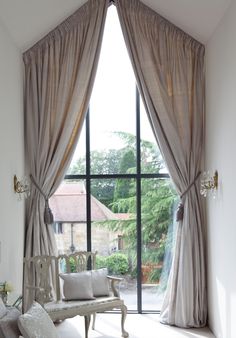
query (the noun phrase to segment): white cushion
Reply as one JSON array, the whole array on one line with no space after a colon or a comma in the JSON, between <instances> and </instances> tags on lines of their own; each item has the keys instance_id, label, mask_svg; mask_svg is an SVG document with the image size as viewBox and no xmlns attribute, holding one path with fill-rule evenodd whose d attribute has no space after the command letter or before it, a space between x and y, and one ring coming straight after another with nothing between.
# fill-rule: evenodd
<instances>
[{"instance_id":1,"label":"white cushion","mask_svg":"<svg viewBox=\"0 0 236 338\"><path fill-rule=\"evenodd\" d=\"M3 302L1 296L0 299L0 318L1 318L6 315L7 311L7 310L4 303Z\"/></svg>"},{"instance_id":2,"label":"white cushion","mask_svg":"<svg viewBox=\"0 0 236 338\"><path fill-rule=\"evenodd\" d=\"M60 276L64 281L63 289L64 295L64 299L67 300L79 300L94 299L93 294L92 284L91 271L82 271L84 272L72 273L64 274L60 274Z\"/></svg>"},{"instance_id":3,"label":"white cushion","mask_svg":"<svg viewBox=\"0 0 236 338\"><path fill-rule=\"evenodd\" d=\"M35 301L28 311L24 314L19 316L18 321L18 325L22 335L26 338L59 338L55 327L51 319L47 313L43 308L41 305L36 302Z\"/></svg>"},{"instance_id":4,"label":"white cushion","mask_svg":"<svg viewBox=\"0 0 236 338\"><path fill-rule=\"evenodd\" d=\"M109 284L107 276L108 273L107 268L100 268L102 269L93 270L91 271L92 275L92 280L93 294L95 297L104 296L109 296Z\"/></svg>"}]
</instances>

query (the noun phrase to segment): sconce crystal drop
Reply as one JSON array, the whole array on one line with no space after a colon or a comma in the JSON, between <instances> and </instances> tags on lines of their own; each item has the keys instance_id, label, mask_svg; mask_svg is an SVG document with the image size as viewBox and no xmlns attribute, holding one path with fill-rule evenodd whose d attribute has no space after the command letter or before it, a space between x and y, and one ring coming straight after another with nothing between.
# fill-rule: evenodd
<instances>
[{"instance_id":1,"label":"sconce crystal drop","mask_svg":"<svg viewBox=\"0 0 236 338\"><path fill-rule=\"evenodd\" d=\"M216 195L216 191L218 187L218 173L216 170L214 174L212 174L208 171L206 172L204 172L202 176L200 190L200 194L204 196L205 198L210 193L213 197L214 199Z\"/></svg>"}]
</instances>

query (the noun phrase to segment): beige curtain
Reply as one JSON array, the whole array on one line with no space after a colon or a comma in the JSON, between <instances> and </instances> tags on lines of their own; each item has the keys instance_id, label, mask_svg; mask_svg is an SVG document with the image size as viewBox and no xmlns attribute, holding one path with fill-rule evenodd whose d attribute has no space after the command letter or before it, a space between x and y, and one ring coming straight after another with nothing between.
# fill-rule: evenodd
<instances>
[{"instance_id":1,"label":"beige curtain","mask_svg":"<svg viewBox=\"0 0 236 338\"><path fill-rule=\"evenodd\" d=\"M182 200L183 207L179 211L179 218L173 262L161 314L161 319L163 323L184 327L197 327L204 326L206 322L207 308L204 242L204 224L203 209L201 205L198 182L203 158L204 132L204 46L199 43L149 8L137 0L117 0L116 4L124 36L133 66L137 81L152 128L168 168L171 177Z\"/></svg>"},{"instance_id":2,"label":"beige curtain","mask_svg":"<svg viewBox=\"0 0 236 338\"><path fill-rule=\"evenodd\" d=\"M71 16L29 50L24 53L23 58L25 66L25 139L28 169L35 184L32 184L31 194L27 205L26 226L25 256L28 257L37 255L48 254L52 255L57 253L52 225L46 225L44 221L45 197L48 199L55 191L64 177L75 148L88 106L97 66L100 50L108 4L109 0L90 0ZM25 284L31 278L30 274L25 273ZM39 188L43 193L39 193Z\"/></svg>"}]
</instances>

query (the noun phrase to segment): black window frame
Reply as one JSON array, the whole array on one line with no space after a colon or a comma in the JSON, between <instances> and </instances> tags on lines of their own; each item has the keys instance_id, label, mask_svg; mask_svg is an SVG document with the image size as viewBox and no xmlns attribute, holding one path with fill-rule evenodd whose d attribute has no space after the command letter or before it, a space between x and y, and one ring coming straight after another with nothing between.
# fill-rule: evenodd
<instances>
[{"instance_id":1,"label":"black window frame","mask_svg":"<svg viewBox=\"0 0 236 338\"><path fill-rule=\"evenodd\" d=\"M134 312L143 313L142 306L142 285L141 281L142 277L141 273L142 257L142 238L141 215L141 180L144 178L150 178L166 179L170 178L169 173L141 173L141 144L140 127L141 129L140 120L140 94L138 89L136 85L136 156L136 173L134 174L91 174L90 167L90 113L89 108L86 115L86 174L75 174L65 175L64 179L69 180L75 180L82 179L86 181L86 187L87 195L86 193L87 233L87 251L92 251L91 214L91 180L96 179L113 179L128 178L136 180L136 218L137 240L137 311L129 311ZM144 311L147 312L154 312L152 311Z\"/></svg>"}]
</instances>

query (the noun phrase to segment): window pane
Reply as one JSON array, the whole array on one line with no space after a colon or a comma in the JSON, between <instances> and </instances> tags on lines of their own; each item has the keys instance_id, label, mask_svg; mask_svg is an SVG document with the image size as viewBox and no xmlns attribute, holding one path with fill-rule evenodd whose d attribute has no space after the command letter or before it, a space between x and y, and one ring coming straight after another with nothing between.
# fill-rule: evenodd
<instances>
[{"instance_id":1,"label":"window pane","mask_svg":"<svg viewBox=\"0 0 236 338\"><path fill-rule=\"evenodd\" d=\"M133 71L127 52L120 26L118 17L115 8L109 8L109 15L107 16L106 27L110 27L105 30L99 64L90 104L91 168L91 174L108 174L126 173L128 168L120 166L120 160L125 152L129 152L127 156L131 158L132 167L135 167L135 149L136 145L135 128L135 83ZM99 158L99 168L97 164Z\"/></svg>"},{"instance_id":2,"label":"window pane","mask_svg":"<svg viewBox=\"0 0 236 338\"><path fill-rule=\"evenodd\" d=\"M85 138L86 124L84 120L83 126L79 139L76 149L74 154L69 168L67 172L67 174L84 175L86 172L86 136Z\"/></svg>"},{"instance_id":3,"label":"window pane","mask_svg":"<svg viewBox=\"0 0 236 338\"><path fill-rule=\"evenodd\" d=\"M143 310L160 310L161 305L161 301L157 294L163 263L165 250L165 246L167 238L168 229L173 220L173 207L177 197L172 185L170 179L142 179L141 205L142 217L142 294Z\"/></svg>"},{"instance_id":4,"label":"window pane","mask_svg":"<svg viewBox=\"0 0 236 338\"><path fill-rule=\"evenodd\" d=\"M70 253L74 251L82 251L87 249L87 245L86 240L87 240L86 201L86 193L85 184L83 180L68 181L64 180L53 196L50 199L50 206L54 215L54 228L57 246L59 253Z\"/></svg>"},{"instance_id":5,"label":"window pane","mask_svg":"<svg viewBox=\"0 0 236 338\"><path fill-rule=\"evenodd\" d=\"M137 283L136 276L137 272L136 253L136 187L135 179L117 179L111 180L101 179L91 180L91 204L92 226L92 250L98 252L97 263L97 268L107 267L110 275L122 276L123 280L120 286L121 297L124 299L128 309L137 310ZM110 193L112 189L112 193L107 199L106 188Z\"/></svg>"}]
</instances>

